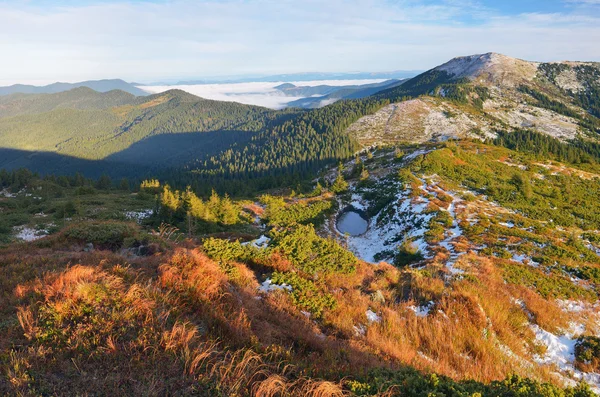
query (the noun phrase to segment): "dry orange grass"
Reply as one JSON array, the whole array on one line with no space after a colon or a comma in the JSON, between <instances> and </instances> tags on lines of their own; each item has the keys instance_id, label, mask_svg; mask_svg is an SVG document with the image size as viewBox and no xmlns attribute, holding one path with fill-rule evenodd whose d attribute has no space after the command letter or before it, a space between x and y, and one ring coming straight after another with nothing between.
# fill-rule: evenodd
<instances>
[{"instance_id":1,"label":"dry orange grass","mask_svg":"<svg viewBox=\"0 0 600 397\"><path fill-rule=\"evenodd\" d=\"M192 391L209 396L214 386L227 395L288 396L304 395L325 396L343 396L341 384L301 376L282 359L291 353L284 349L268 349L259 342L262 332L266 333L265 341L304 341L311 351L340 350L338 345L329 346L318 337L313 324L294 310L283 294L256 299L256 284L234 288L222 270L200 252L180 249L158 269L159 279L143 278L143 272L125 266L103 263L96 267L76 265L57 272L53 272L13 287L14 299L23 303L17 310L18 326L28 349L10 352L8 362L0 363L9 383L0 387L0 394L25 394L39 386L57 395L66 395L73 390L99 392L114 395L164 395L166 390ZM240 344L239 348L222 345L214 337L231 331L235 336L225 340ZM72 379L68 384L60 381L60 377L30 376L31 369L40 374L62 373ZM161 368L161 377L155 377L151 368ZM65 334L54 334L53 327L59 327ZM247 348L253 344L263 353ZM194 385L205 385L199 391Z\"/></svg>"},{"instance_id":2,"label":"dry orange grass","mask_svg":"<svg viewBox=\"0 0 600 397\"><path fill-rule=\"evenodd\" d=\"M161 394L173 388L191 391L194 385L202 384L208 396L214 386L229 395L288 396L298 395L333 396L345 395L339 380L347 374L360 375L372 368L411 365L425 371L432 371L458 379L497 380L514 371L541 379L551 379L548 370L523 367L507 356L506 348L522 359L530 357L532 336L528 316L545 329L552 330L565 326L565 316L555 302L547 301L528 289L506 285L495 261L469 253L455 265L468 271L468 278L453 278L442 264L433 262L419 270L400 270L385 263L375 266L359 262L355 274L322 276L317 282L335 296L338 305L319 322L300 314L285 292L258 294L256 274L265 269L289 270L289 261L274 254L267 265L232 264L227 270L187 243L164 255L123 264L123 258L109 252L79 253L41 249L25 253L16 249L1 252L0 285L0 312L16 320L5 332L11 342L0 337L0 349L8 354L1 370L8 375L9 386L0 386L0 393L15 394L43 384L58 396L69 392L50 378L32 379L30 371L69 374L80 386L124 394ZM418 317L410 306L429 306L429 315ZM382 318L370 323L365 314L369 308ZM167 368L158 378L152 368ZM525 309L515 302L514 298L522 299ZM316 378L306 377L307 367ZM364 336L355 330L364 326ZM16 351L12 345L25 346Z\"/></svg>"}]
</instances>

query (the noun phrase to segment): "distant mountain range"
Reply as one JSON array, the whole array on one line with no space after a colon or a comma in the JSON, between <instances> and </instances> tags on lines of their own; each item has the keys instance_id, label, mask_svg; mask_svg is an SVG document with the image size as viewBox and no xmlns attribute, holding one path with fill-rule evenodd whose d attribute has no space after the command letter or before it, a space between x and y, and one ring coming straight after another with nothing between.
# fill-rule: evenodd
<instances>
[{"instance_id":1,"label":"distant mountain range","mask_svg":"<svg viewBox=\"0 0 600 397\"><path fill-rule=\"evenodd\" d=\"M115 167L115 174L133 170L135 166L178 169L178 181L199 181L204 177L239 182L242 176L268 179L264 186L281 182L281 176L296 176L316 171L324 165L350 156L361 147L382 144L468 138L488 139L496 137L498 132L535 131L569 142L596 142L600 140L600 69L597 64L575 62L541 63L524 61L499 54L491 53L458 58L406 81L391 80L371 85L336 87L326 85L311 87L285 83L276 87L282 94L310 96L290 104L296 107L279 111L231 102L206 100L179 90L141 97L121 91L97 92L84 87L51 94L14 94L0 98L0 148L12 151L10 161L0 153L0 168L28 167L41 172L72 173L79 169L72 159L130 164L131 168ZM40 154L55 154L52 160L40 162Z\"/></svg>"},{"instance_id":2,"label":"distant mountain range","mask_svg":"<svg viewBox=\"0 0 600 397\"><path fill-rule=\"evenodd\" d=\"M389 80L394 79L404 79L414 77L423 71L393 71L391 72L360 72L338 73L322 73L318 72L300 73L282 74L263 76L252 76L242 77L238 76L209 78L192 80L185 80L174 82L157 82L145 84L135 84L139 86L150 85L188 85L209 84L232 83L259 82L298 82L309 81L332 80L358 80L381 79Z\"/></svg>"},{"instance_id":3,"label":"distant mountain range","mask_svg":"<svg viewBox=\"0 0 600 397\"><path fill-rule=\"evenodd\" d=\"M62 92L71 90L75 88L86 87L99 92L106 92L114 90L120 90L136 96L144 96L149 94L134 85L119 79L108 79L106 80L93 80L74 83L63 83L59 82L44 86L38 86L18 84L4 87L0 87L0 96L8 95L17 93L28 94L49 94Z\"/></svg>"},{"instance_id":4,"label":"distant mountain range","mask_svg":"<svg viewBox=\"0 0 600 397\"><path fill-rule=\"evenodd\" d=\"M335 86L324 85L311 87L309 86L297 86L288 83L275 87L285 94L291 96L303 96L304 98L288 103L288 107L298 107L310 109L322 107L343 99L356 99L365 98L378 92L398 86L408 79L393 79L378 83L359 85Z\"/></svg>"}]
</instances>

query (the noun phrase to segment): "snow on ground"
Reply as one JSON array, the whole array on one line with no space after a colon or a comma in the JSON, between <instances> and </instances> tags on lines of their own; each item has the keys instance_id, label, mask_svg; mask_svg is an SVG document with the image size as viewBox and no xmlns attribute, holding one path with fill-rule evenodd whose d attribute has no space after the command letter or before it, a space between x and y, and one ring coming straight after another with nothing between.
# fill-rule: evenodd
<instances>
[{"instance_id":1,"label":"snow on ground","mask_svg":"<svg viewBox=\"0 0 600 397\"><path fill-rule=\"evenodd\" d=\"M409 306L408 308L414 312L417 317L425 317L429 314L430 310L434 307L435 303L431 301L425 306Z\"/></svg>"},{"instance_id":2,"label":"snow on ground","mask_svg":"<svg viewBox=\"0 0 600 397\"><path fill-rule=\"evenodd\" d=\"M463 253L457 253L452 243L456 239L460 237L463 233L456 219L456 206L464 200L458 198L451 192L444 192L452 198L452 201L446 211L449 213L453 221L452 227L447 232L447 236L439 245L445 248L450 254L450 260L446 264L447 269L449 270L451 274L462 274L464 271L453 266Z\"/></svg>"},{"instance_id":3,"label":"snow on ground","mask_svg":"<svg viewBox=\"0 0 600 397\"><path fill-rule=\"evenodd\" d=\"M586 245L586 247L592 251L597 255L600 256L600 248L595 246L592 244L588 242Z\"/></svg>"},{"instance_id":4,"label":"snow on ground","mask_svg":"<svg viewBox=\"0 0 600 397\"><path fill-rule=\"evenodd\" d=\"M13 198L17 197L17 195L16 193L12 193L10 192L6 189L5 189L1 191L0 192L0 196L8 198Z\"/></svg>"},{"instance_id":5,"label":"snow on ground","mask_svg":"<svg viewBox=\"0 0 600 397\"><path fill-rule=\"evenodd\" d=\"M27 226L17 226L12 229L16 232L15 237L24 241L28 242L37 240L43 238L49 234L47 229L37 229L31 228ZM52 225L47 225L50 226Z\"/></svg>"},{"instance_id":6,"label":"snow on ground","mask_svg":"<svg viewBox=\"0 0 600 397\"><path fill-rule=\"evenodd\" d=\"M258 248L266 248L271 240L271 239L265 236L266 235L261 235L259 238L251 241L242 243L243 246L250 245L251 245Z\"/></svg>"},{"instance_id":7,"label":"snow on ground","mask_svg":"<svg viewBox=\"0 0 600 397\"><path fill-rule=\"evenodd\" d=\"M366 326L362 324L357 324L359 325L353 326L353 327L355 334L355 336L360 337L358 336L363 336L366 334L366 330L367 330Z\"/></svg>"},{"instance_id":8,"label":"snow on ground","mask_svg":"<svg viewBox=\"0 0 600 397\"><path fill-rule=\"evenodd\" d=\"M145 209L147 210L133 211L129 211L125 212L125 217L130 220L134 220L138 223L140 223L145 219L149 218L153 213L153 209Z\"/></svg>"},{"instance_id":9,"label":"snow on ground","mask_svg":"<svg viewBox=\"0 0 600 397\"><path fill-rule=\"evenodd\" d=\"M539 263L534 261L529 256L522 254L518 254L514 253L511 259L513 261L518 262L522 264L527 264L531 266L536 267L540 264Z\"/></svg>"},{"instance_id":10,"label":"snow on ground","mask_svg":"<svg viewBox=\"0 0 600 397\"><path fill-rule=\"evenodd\" d=\"M594 373L585 373L576 369L573 364L575 357L575 347L577 335L567 334L560 336L555 335L543 329L536 325L531 325L536 337L536 340L545 346L547 350L542 356L538 355L534 355L534 359L538 364L547 365L555 365L568 383L583 381L587 382L593 389L596 393L600 393L600 374Z\"/></svg>"},{"instance_id":11,"label":"snow on ground","mask_svg":"<svg viewBox=\"0 0 600 397\"><path fill-rule=\"evenodd\" d=\"M269 278L263 282L259 288L259 292L267 293L279 290L283 290L292 291L292 287L290 285L284 284L281 285L273 284L271 279Z\"/></svg>"},{"instance_id":12,"label":"snow on ground","mask_svg":"<svg viewBox=\"0 0 600 397\"><path fill-rule=\"evenodd\" d=\"M377 323L381 321L381 317L376 313L370 309L369 308L366 312L366 315L367 319L370 323L377 322Z\"/></svg>"},{"instance_id":13,"label":"snow on ground","mask_svg":"<svg viewBox=\"0 0 600 397\"><path fill-rule=\"evenodd\" d=\"M359 194L354 193L353 195L352 193L352 200L350 204L350 206L351 206L357 210L364 211L367 209L366 204L365 206L364 201L362 198Z\"/></svg>"},{"instance_id":14,"label":"snow on ground","mask_svg":"<svg viewBox=\"0 0 600 397\"><path fill-rule=\"evenodd\" d=\"M349 249L355 253L359 258L368 262L375 263L375 257L377 254L387 250L396 250L404 237L409 238L414 241L423 255L428 256L427 245L422 238L427 229L425 227L432 215L423 213L428 204L428 200L424 199L419 202L413 202L413 200L409 195L409 191L403 190L400 184L396 182L396 186L398 190L397 199L390 205L397 208L391 219L387 219L379 224L381 214L385 212L388 207L384 208L381 213L370 219L368 230L363 234L359 236L351 236L347 237L347 242Z\"/></svg>"},{"instance_id":15,"label":"snow on ground","mask_svg":"<svg viewBox=\"0 0 600 397\"><path fill-rule=\"evenodd\" d=\"M588 303L582 301L568 300L559 300L561 299L557 300L558 305L565 311L570 312L581 312L587 310Z\"/></svg>"}]
</instances>

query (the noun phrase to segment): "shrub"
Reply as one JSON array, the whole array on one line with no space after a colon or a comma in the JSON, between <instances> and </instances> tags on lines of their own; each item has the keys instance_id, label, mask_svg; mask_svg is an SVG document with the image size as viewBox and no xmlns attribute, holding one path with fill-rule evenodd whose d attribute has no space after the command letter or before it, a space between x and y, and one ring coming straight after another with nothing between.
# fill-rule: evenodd
<instances>
[{"instance_id":1,"label":"shrub","mask_svg":"<svg viewBox=\"0 0 600 397\"><path fill-rule=\"evenodd\" d=\"M274 284L282 285L283 284L289 285L292 289L289 293L294 304L303 309L313 314L315 317L320 318L325 310L335 308L336 302L333 296L330 294L319 290L313 281L303 278L297 274L293 273L281 273L277 272L273 274L271 279Z\"/></svg>"},{"instance_id":2,"label":"shrub","mask_svg":"<svg viewBox=\"0 0 600 397\"><path fill-rule=\"evenodd\" d=\"M394 265L400 267L407 266L420 261L423 259L423 255L415 244L409 240L406 240L398 249L394 256Z\"/></svg>"},{"instance_id":3,"label":"shrub","mask_svg":"<svg viewBox=\"0 0 600 397\"><path fill-rule=\"evenodd\" d=\"M133 239L138 236L138 232L137 228L128 223L112 221L107 222L84 222L72 226L65 231L65 235L68 239L72 239L82 243L91 243L100 248L114 250L122 247L126 239Z\"/></svg>"},{"instance_id":4,"label":"shrub","mask_svg":"<svg viewBox=\"0 0 600 397\"><path fill-rule=\"evenodd\" d=\"M296 268L308 274L340 272L343 273L351 273L355 271L356 257L350 252L339 245L335 240L323 238L317 235L312 225L300 225L292 230L287 230L276 232L273 241L274 247L290 260Z\"/></svg>"},{"instance_id":5,"label":"shrub","mask_svg":"<svg viewBox=\"0 0 600 397\"><path fill-rule=\"evenodd\" d=\"M208 238L203 241L203 246L204 250L209 257L220 263L225 263L237 261L246 262L250 261L260 255L260 250L254 246L248 245L243 245L238 241L231 242L227 240L215 238Z\"/></svg>"},{"instance_id":6,"label":"shrub","mask_svg":"<svg viewBox=\"0 0 600 397\"><path fill-rule=\"evenodd\" d=\"M260 200L267 205L266 214L270 225L284 227L291 226L298 223L303 224L311 223L314 224L319 224L325 219L325 215L330 212L333 206L332 201L328 200L316 201L311 203L301 202L295 203L287 206L283 199L269 196L265 196Z\"/></svg>"},{"instance_id":7,"label":"shrub","mask_svg":"<svg viewBox=\"0 0 600 397\"><path fill-rule=\"evenodd\" d=\"M575 347L575 357L576 365L585 371L600 371L600 337L592 336L582 336L578 338Z\"/></svg>"},{"instance_id":8,"label":"shrub","mask_svg":"<svg viewBox=\"0 0 600 397\"><path fill-rule=\"evenodd\" d=\"M585 299L595 301L598 297L594 292L574 284L568 279L560 275L555 273L548 275L537 269L532 268L528 266L514 263L502 265L506 282L527 287L532 288L545 298L576 299Z\"/></svg>"}]
</instances>

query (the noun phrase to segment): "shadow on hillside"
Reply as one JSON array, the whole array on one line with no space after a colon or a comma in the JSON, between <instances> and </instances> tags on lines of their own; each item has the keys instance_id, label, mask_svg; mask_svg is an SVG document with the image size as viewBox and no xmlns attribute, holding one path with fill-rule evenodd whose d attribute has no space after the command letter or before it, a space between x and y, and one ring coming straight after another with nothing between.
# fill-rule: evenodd
<instances>
[{"instance_id":1,"label":"shadow on hillside","mask_svg":"<svg viewBox=\"0 0 600 397\"><path fill-rule=\"evenodd\" d=\"M81 173L87 177L96 178L103 174L107 174L113 178L137 178L156 175L156 173L165 169L181 166L190 161L206 158L236 145L242 144L250 140L254 134L250 132L230 131L216 131L213 132L165 134L153 136L137 142L124 150L111 155L102 160L88 160L51 152L17 150L17 149L0 148L0 168L9 169L27 168L41 174L73 174L77 172Z\"/></svg>"},{"instance_id":2,"label":"shadow on hillside","mask_svg":"<svg viewBox=\"0 0 600 397\"><path fill-rule=\"evenodd\" d=\"M191 132L155 135L134 143L129 148L106 157L106 161L151 166L159 168L178 166L190 161L199 159L214 155L235 145L243 144L251 139L254 133L242 131L215 131L211 132Z\"/></svg>"},{"instance_id":3,"label":"shadow on hillside","mask_svg":"<svg viewBox=\"0 0 600 397\"><path fill-rule=\"evenodd\" d=\"M151 173L150 167L139 165L126 164L121 162L102 160L97 161L93 160L89 160L48 152L39 152L0 148L0 169L4 169L11 170L21 168L26 168L43 175L49 174L62 175L70 175L78 172L90 178L96 178L103 174L106 174L114 178L121 177L126 177L130 178L141 177Z\"/></svg>"}]
</instances>

